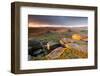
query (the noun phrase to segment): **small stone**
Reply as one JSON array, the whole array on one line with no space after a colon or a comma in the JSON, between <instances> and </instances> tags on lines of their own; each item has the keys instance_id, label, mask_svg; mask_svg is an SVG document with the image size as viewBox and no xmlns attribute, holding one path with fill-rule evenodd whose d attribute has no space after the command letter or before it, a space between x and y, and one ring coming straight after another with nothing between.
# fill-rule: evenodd
<instances>
[{"instance_id":1,"label":"small stone","mask_svg":"<svg viewBox=\"0 0 100 76\"><path fill-rule=\"evenodd\" d=\"M56 48L61 46L61 44L60 43L52 42L48 42L47 44L47 48L48 50L52 50Z\"/></svg>"},{"instance_id":2,"label":"small stone","mask_svg":"<svg viewBox=\"0 0 100 76\"><path fill-rule=\"evenodd\" d=\"M40 41L37 41L33 39L34 40L29 40L28 43L28 48L31 47L32 47L32 50L41 49L42 47L42 45Z\"/></svg>"},{"instance_id":3,"label":"small stone","mask_svg":"<svg viewBox=\"0 0 100 76\"><path fill-rule=\"evenodd\" d=\"M83 37L79 34L73 34L72 37L72 39L77 40L81 40L82 38Z\"/></svg>"},{"instance_id":4,"label":"small stone","mask_svg":"<svg viewBox=\"0 0 100 76\"><path fill-rule=\"evenodd\" d=\"M29 55L36 57L41 55L45 55L46 50L40 49L36 49L38 50L34 50L29 53Z\"/></svg>"},{"instance_id":5,"label":"small stone","mask_svg":"<svg viewBox=\"0 0 100 76\"><path fill-rule=\"evenodd\" d=\"M58 42L61 42L59 43L63 45L69 43L73 43L75 41L69 38L63 38Z\"/></svg>"},{"instance_id":6,"label":"small stone","mask_svg":"<svg viewBox=\"0 0 100 76\"><path fill-rule=\"evenodd\" d=\"M71 44L65 44L66 49L67 48L68 48L72 49L71 48L75 49L79 51L87 51L87 46L85 45L80 45L73 43L75 44L69 43Z\"/></svg>"},{"instance_id":7,"label":"small stone","mask_svg":"<svg viewBox=\"0 0 100 76\"><path fill-rule=\"evenodd\" d=\"M53 51L49 53L46 57L49 59L55 59L59 57L64 51L64 48L63 47L59 47L57 48L53 50L51 50Z\"/></svg>"},{"instance_id":8,"label":"small stone","mask_svg":"<svg viewBox=\"0 0 100 76\"><path fill-rule=\"evenodd\" d=\"M88 38L84 38L86 39L82 39L83 41L88 42Z\"/></svg>"}]
</instances>

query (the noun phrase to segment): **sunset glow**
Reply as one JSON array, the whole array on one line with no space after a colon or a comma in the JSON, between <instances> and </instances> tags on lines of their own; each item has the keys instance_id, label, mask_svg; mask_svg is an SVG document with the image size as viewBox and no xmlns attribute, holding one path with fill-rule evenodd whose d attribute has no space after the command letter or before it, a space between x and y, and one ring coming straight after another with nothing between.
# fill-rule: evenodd
<instances>
[{"instance_id":1,"label":"sunset glow","mask_svg":"<svg viewBox=\"0 0 100 76\"><path fill-rule=\"evenodd\" d=\"M87 25L78 25L74 26L70 25L53 25L45 24L41 24L32 22L30 23L29 23L28 27L87 27Z\"/></svg>"}]
</instances>

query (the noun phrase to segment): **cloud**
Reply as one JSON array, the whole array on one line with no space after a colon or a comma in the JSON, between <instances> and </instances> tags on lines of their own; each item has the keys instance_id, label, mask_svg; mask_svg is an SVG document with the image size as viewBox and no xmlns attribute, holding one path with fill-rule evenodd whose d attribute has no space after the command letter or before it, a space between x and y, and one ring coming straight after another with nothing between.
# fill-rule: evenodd
<instances>
[{"instance_id":1,"label":"cloud","mask_svg":"<svg viewBox=\"0 0 100 76\"><path fill-rule=\"evenodd\" d=\"M29 15L28 17L29 23L29 27L75 27L80 26L80 27L84 26L88 26L88 17L79 17L65 16L51 16L37 15Z\"/></svg>"}]
</instances>

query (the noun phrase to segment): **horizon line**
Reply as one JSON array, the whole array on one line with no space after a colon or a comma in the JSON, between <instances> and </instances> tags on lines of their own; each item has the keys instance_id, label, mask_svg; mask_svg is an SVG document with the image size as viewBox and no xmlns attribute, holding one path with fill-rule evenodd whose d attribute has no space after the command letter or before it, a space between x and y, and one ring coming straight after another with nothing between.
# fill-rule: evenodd
<instances>
[{"instance_id":1,"label":"horizon line","mask_svg":"<svg viewBox=\"0 0 100 76\"><path fill-rule=\"evenodd\" d=\"M30 27L71 27L69 28L74 27L89 27L87 25L83 25L71 26L70 25L66 26L65 25L63 26L27 26Z\"/></svg>"}]
</instances>

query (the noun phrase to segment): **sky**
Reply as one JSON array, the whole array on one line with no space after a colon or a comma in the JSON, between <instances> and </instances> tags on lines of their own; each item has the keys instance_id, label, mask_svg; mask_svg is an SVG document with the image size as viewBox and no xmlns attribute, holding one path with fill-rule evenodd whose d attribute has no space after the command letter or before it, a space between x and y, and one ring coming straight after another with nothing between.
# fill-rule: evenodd
<instances>
[{"instance_id":1,"label":"sky","mask_svg":"<svg viewBox=\"0 0 100 76\"><path fill-rule=\"evenodd\" d=\"M88 25L88 17L81 17L67 16L54 16L40 15L28 15L28 19L29 27L71 27L69 26L74 27L81 26L79 27L86 26Z\"/></svg>"}]
</instances>

